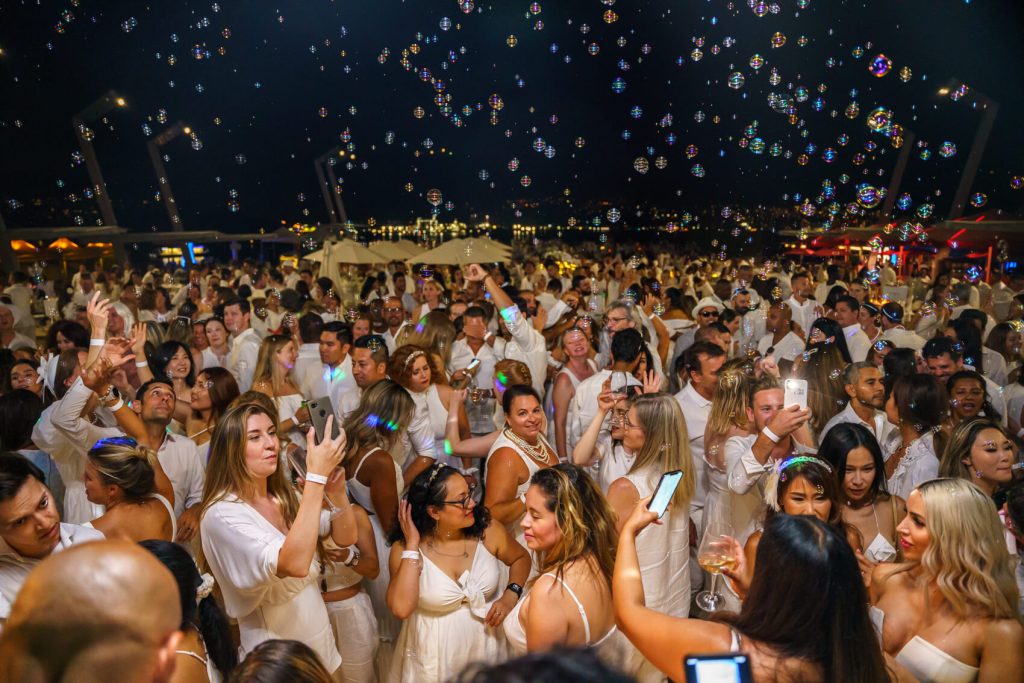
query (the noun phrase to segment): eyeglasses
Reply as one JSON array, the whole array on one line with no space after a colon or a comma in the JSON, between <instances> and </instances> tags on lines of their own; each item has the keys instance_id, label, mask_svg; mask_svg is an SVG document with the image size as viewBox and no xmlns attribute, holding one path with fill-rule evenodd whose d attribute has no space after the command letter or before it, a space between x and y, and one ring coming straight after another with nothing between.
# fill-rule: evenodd
<instances>
[{"instance_id":1,"label":"eyeglasses","mask_svg":"<svg viewBox=\"0 0 1024 683\"><path fill-rule=\"evenodd\" d=\"M473 494L476 488L476 484L469 484L469 492L461 499L453 501L447 501L449 500L442 501L443 504L461 508L464 510L468 510L472 504L474 504Z\"/></svg>"},{"instance_id":2,"label":"eyeglasses","mask_svg":"<svg viewBox=\"0 0 1024 683\"><path fill-rule=\"evenodd\" d=\"M706 318L711 317L719 317L718 311L712 310L707 310L699 312L701 316Z\"/></svg>"},{"instance_id":3,"label":"eyeglasses","mask_svg":"<svg viewBox=\"0 0 1024 683\"><path fill-rule=\"evenodd\" d=\"M401 312L404 310L402 308L398 307L385 307L387 308L383 308L383 312L388 313L396 313Z\"/></svg>"},{"instance_id":4,"label":"eyeglasses","mask_svg":"<svg viewBox=\"0 0 1024 683\"><path fill-rule=\"evenodd\" d=\"M624 322L629 319L625 317L617 317L607 316L605 320L609 323L620 323Z\"/></svg>"},{"instance_id":5,"label":"eyeglasses","mask_svg":"<svg viewBox=\"0 0 1024 683\"><path fill-rule=\"evenodd\" d=\"M631 423L629 419L628 420L628 415L624 414L621 421L621 427L625 430L637 428L637 429L641 428L640 425L635 424Z\"/></svg>"}]
</instances>

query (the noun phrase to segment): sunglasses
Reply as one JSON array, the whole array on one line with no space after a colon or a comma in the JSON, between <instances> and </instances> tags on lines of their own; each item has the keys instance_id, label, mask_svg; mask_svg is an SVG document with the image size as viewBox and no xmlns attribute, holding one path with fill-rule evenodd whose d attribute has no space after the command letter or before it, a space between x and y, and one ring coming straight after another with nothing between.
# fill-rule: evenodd
<instances>
[{"instance_id":1,"label":"sunglasses","mask_svg":"<svg viewBox=\"0 0 1024 683\"><path fill-rule=\"evenodd\" d=\"M712 310L710 311L701 311L700 313L701 317L706 317L704 318L713 317L719 317L719 312Z\"/></svg>"}]
</instances>

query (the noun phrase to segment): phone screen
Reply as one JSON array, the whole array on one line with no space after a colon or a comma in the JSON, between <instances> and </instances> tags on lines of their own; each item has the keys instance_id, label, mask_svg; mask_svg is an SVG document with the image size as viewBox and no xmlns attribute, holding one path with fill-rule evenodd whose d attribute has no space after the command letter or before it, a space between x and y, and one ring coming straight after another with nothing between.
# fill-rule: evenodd
<instances>
[{"instance_id":1,"label":"phone screen","mask_svg":"<svg viewBox=\"0 0 1024 683\"><path fill-rule=\"evenodd\" d=\"M807 409L807 401L808 385L806 380L798 379L786 379L784 386L784 406L787 408L793 405L797 405L802 409Z\"/></svg>"},{"instance_id":2,"label":"phone screen","mask_svg":"<svg viewBox=\"0 0 1024 683\"><path fill-rule=\"evenodd\" d=\"M663 517L683 476L682 470L673 470L663 474L652 498L648 505L648 509L658 514L659 519Z\"/></svg>"},{"instance_id":3,"label":"phone screen","mask_svg":"<svg viewBox=\"0 0 1024 683\"><path fill-rule=\"evenodd\" d=\"M729 654L717 656L689 656L685 660L686 683L749 683L752 679L748 660L745 655Z\"/></svg>"}]
</instances>

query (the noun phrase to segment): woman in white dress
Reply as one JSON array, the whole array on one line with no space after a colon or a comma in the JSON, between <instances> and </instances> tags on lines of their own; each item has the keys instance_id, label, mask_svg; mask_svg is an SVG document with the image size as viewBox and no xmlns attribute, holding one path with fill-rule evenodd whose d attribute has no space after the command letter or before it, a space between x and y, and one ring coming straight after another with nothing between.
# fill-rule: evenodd
<instances>
[{"instance_id":1,"label":"woman in white dress","mask_svg":"<svg viewBox=\"0 0 1024 683\"><path fill-rule=\"evenodd\" d=\"M338 546L345 547L357 541L357 528L345 492L345 472L337 468L345 449L345 432L336 439L329 438L333 417L327 418L327 438L318 444L312 429L307 434L306 461L307 468L301 498L289 480L281 460L275 420L261 407L253 403L237 405L224 415L214 432L201 509L200 530L203 556L219 585L227 614L237 620L242 651L247 652L263 641L278 638L303 641L315 651L329 672L337 671L341 662L319 586L319 567L324 555L320 530L327 531Z\"/></svg>"},{"instance_id":2,"label":"woman in white dress","mask_svg":"<svg viewBox=\"0 0 1024 683\"><path fill-rule=\"evenodd\" d=\"M635 396L627 402L627 411L623 424L623 445L637 455L628 474L613 483L608 492L608 501L618 517L618 532L638 502L653 495L662 475L668 471L682 470L684 474L676 489L670 508L657 525L650 525L636 536L636 546L645 588L645 605L652 610L680 618L688 617L690 600L689 533L690 529L689 504L695 490L695 478L685 420L678 401L669 394ZM664 676L635 649L624 669L641 682L660 683Z\"/></svg>"},{"instance_id":3,"label":"woman in white dress","mask_svg":"<svg viewBox=\"0 0 1024 683\"><path fill-rule=\"evenodd\" d=\"M304 398L298 388L298 383L292 373L298 354L294 339L285 335L270 335L261 344L252 380L252 389L271 397L276 405L279 419L278 430L279 437L286 438L299 449L305 446L305 432L309 426L309 413L304 404Z\"/></svg>"},{"instance_id":4,"label":"woman in white dress","mask_svg":"<svg viewBox=\"0 0 1024 683\"><path fill-rule=\"evenodd\" d=\"M469 482L456 469L437 463L417 476L399 510L400 528L394 533L390 557L392 579L387 595L389 609L403 622L390 673L390 681L414 683L444 683L471 663L500 661L507 656L501 625L518 601L531 564L524 548L512 540L502 525L492 520L486 508L475 503ZM502 580L506 574L510 577L507 587Z\"/></svg>"},{"instance_id":5,"label":"woman in white dress","mask_svg":"<svg viewBox=\"0 0 1024 683\"><path fill-rule=\"evenodd\" d=\"M182 615L181 629L183 636L177 647L173 683L220 683L228 679L237 664L237 652L232 642L227 619L212 594L215 582L210 574L200 574L193 559L181 545L167 541L145 540L139 544L154 555L164 564L174 577L179 590Z\"/></svg>"},{"instance_id":6,"label":"woman in white dress","mask_svg":"<svg viewBox=\"0 0 1024 683\"><path fill-rule=\"evenodd\" d=\"M463 403L455 408L454 415L450 412L453 406L451 399L453 389L444 383L445 377L434 355L423 348L411 344L398 347L390 357L388 365L388 376L401 385L409 392L418 408L429 414L429 421L434 437L437 461L461 470L470 464L469 459L461 459L451 453L451 447L446 447L445 434L448 420L457 422L460 439L470 438L470 428Z\"/></svg>"},{"instance_id":7,"label":"woman in white dress","mask_svg":"<svg viewBox=\"0 0 1024 683\"><path fill-rule=\"evenodd\" d=\"M415 323L419 321L431 311L445 307L441 299L443 292L442 286L436 280L428 279L422 284L422 294L423 302L417 309L411 319Z\"/></svg>"},{"instance_id":8,"label":"woman in white dress","mask_svg":"<svg viewBox=\"0 0 1024 683\"><path fill-rule=\"evenodd\" d=\"M216 425L220 418L227 410L229 406L240 394L237 382L232 374L224 367L211 367L200 372L192 389L188 410L183 415L177 406L175 410L175 419L182 419L187 437L195 443L200 457L205 466L209 458L210 441Z\"/></svg>"},{"instance_id":9,"label":"woman in white dress","mask_svg":"<svg viewBox=\"0 0 1024 683\"><path fill-rule=\"evenodd\" d=\"M557 464L557 455L543 436L544 414L540 398L532 387L524 385L515 385L507 387L501 399L506 421L505 427L491 447L486 460L486 481L484 504L496 520L505 525L519 543L524 544L523 529L518 525L526 513L525 495L529 486L530 479L537 471Z\"/></svg>"},{"instance_id":10,"label":"woman in white dress","mask_svg":"<svg viewBox=\"0 0 1024 683\"><path fill-rule=\"evenodd\" d=\"M939 460L938 455L942 453L946 438L941 428L948 408L947 394L942 385L931 375L916 374L899 378L893 386L885 406L887 420L896 427L882 446L888 491L906 500L912 490L920 484L938 476Z\"/></svg>"},{"instance_id":11,"label":"woman in white dress","mask_svg":"<svg viewBox=\"0 0 1024 683\"><path fill-rule=\"evenodd\" d=\"M732 359L723 364L719 370L714 397L705 429L703 459L706 465L706 493L702 520L705 527L712 520L726 519L730 504L730 494L725 453L725 443L732 437L747 437L754 428L747 413L751 402L751 390L752 366L747 359ZM727 606L738 610L738 602L730 603L732 596L725 591ZM693 440L696 435L689 435Z\"/></svg>"},{"instance_id":12,"label":"woman in white dress","mask_svg":"<svg viewBox=\"0 0 1024 683\"><path fill-rule=\"evenodd\" d=\"M386 540L397 524L398 503L404 489L404 481L401 466L392 454L415 415L415 404L406 390L392 380L381 380L365 390L358 406L345 420L344 428L349 440L343 463L349 482L349 490L352 497L370 516L378 558L389 557ZM376 577L365 582L378 624L380 643L377 659L377 680L386 681L392 650L400 625L387 608L386 593L390 579L387 563L379 560L379 571Z\"/></svg>"},{"instance_id":13,"label":"woman in white dress","mask_svg":"<svg viewBox=\"0 0 1024 683\"><path fill-rule=\"evenodd\" d=\"M587 469L603 493L607 494L611 484L627 474L632 468L636 455L624 445L624 431L623 426L627 409L626 402L621 393L611 392L611 377L602 384L602 391L598 396L598 409L593 419L574 447L572 457L573 463ZM612 413L611 419L607 420L608 412Z\"/></svg>"},{"instance_id":14,"label":"woman in white dress","mask_svg":"<svg viewBox=\"0 0 1024 683\"><path fill-rule=\"evenodd\" d=\"M170 481L161 467L155 451L140 445L131 437L111 437L100 440L88 453L85 465L84 480L85 491L89 502L106 508L103 514L85 525L100 531L109 539L117 538L135 542L148 539L173 540L176 534L176 518L174 514L174 492Z\"/></svg>"},{"instance_id":15,"label":"woman in white dress","mask_svg":"<svg viewBox=\"0 0 1024 683\"><path fill-rule=\"evenodd\" d=\"M904 561L900 564L881 563L872 571L870 589L872 618L881 634L883 649L917 680L939 683L968 683L972 681L1020 681L1024 670L1024 632L1017 611L1019 597L1005 540L1005 532L991 498L968 481L945 478L925 482L912 491L907 501L907 515L897 527Z\"/></svg>"},{"instance_id":16,"label":"woman in white dress","mask_svg":"<svg viewBox=\"0 0 1024 683\"><path fill-rule=\"evenodd\" d=\"M222 319L217 317L211 317L205 321L206 336L209 346L202 351L203 368L220 367L226 367L228 358L230 354L230 338L229 333Z\"/></svg>"},{"instance_id":17,"label":"woman in white dress","mask_svg":"<svg viewBox=\"0 0 1024 683\"><path fill-rule=\"evenodd\" d=\"M562 334L560 343L567 360L556 376L549 393L549 403L546 407L546 413L549 417L548 437L556 447L556 451L561 461L569 460L570 453L568 449L566 435L566 422L570 404L580 383L594 374L597 370L596 365L589 356L592 350L586 333L575 325Z\"/></svg>"},{"instance_id":18,"label":"woman in white dress","mask_svg":"<svg viewBox=\"0 0 1024 683\"><path fill-rule=\"evenodd\" d=\"M528 594L517 604L504 623L504 632L514 655L521 655L529 651L541 651L560 646L593 648L608 664L622 664L628 646L617 630L611 596L611 577L614 564L615 514L594 482L582 468L567 463L535 472L525 496L527 513L521 522L529 549L541 558L540 574L530 585Z\"/></svg>"},{"instance_id":19,"label":"woman in white dress","mask_svg":"<svg viewBox=\"0 0 1024 683\"><path fill-rule=\"evenodd\" d=\"M880 446L870 430L859 424L845 423L831 428L819 447L818 457L831 465L840 490L843 522L859 530L863 547L863 558L873 565L883 562L894 562L898 556L896 526L906 513L906 505L904 500L887 492L884 476L884 462Z\"/></svg>"}]
</instances>

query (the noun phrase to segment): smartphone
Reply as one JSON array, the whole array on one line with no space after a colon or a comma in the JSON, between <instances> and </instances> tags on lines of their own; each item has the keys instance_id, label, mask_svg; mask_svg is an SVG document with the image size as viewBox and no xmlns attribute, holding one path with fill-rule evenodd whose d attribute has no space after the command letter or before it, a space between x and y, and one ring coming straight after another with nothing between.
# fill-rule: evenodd
<instances>
[{"instance_id":1,"label":"smartphone","mask_svg":"<svg viewBox=\"0 0 1024 683\"><path fill-rule=\"evenodd\" d=\"M301 449L293 449L287 456L290 464L295 474L296 478L304 479L307 471L306 458L305 452Z\"/></svg>"},{"instance_id":2,"label":"smartphone","mask_svg":"<svg viewBox=\"0 0 1024 683\"><path fill-rule=\"evenodd\" d=\"M686 678L686 683L752 683L753 679L748 657L742 654L734 653L711 655L689 655L684 658L684 667Z\"/></svg>"},{"instance_id":3,"label":"smartphone","mask_svg":"<svg viewBox=\"0 0 1024 683\"><path fill-rule=\"evenodd\" d=\"M784 385L784 406L787 408L795 404L802 409L807 409L807 403L808 385L806 380L798 379L786 379Z\"/></svg>"},{"instance_id":4,"label":"smartphone","mask_svg":"<svg viewBox=\"0 0 1024 683\"><path fill-rule=\"evenodd\" d=\"M473 379L473 373L480 364L481 361L477 358L474 358L464 370L464 374L462 378L451 383L452 388L458 390L466 388Z\"/></svg>"},{"instance_id":5,"label":"smartphone","mask_svg":"<svg viewBox=\"0 0 1024 683\"><path fill-rule=\"evenodd\" d=\"M331 416L335 416L332 426L331 435L331 439L336 439L340 433L340 428L337 417L334 412L333 407L328 396L310 401L306 404L310 417L310 421L314 428L317 443L323 442L324 438L327 418Z\"/></svg>"},{"instance_id":6,"label":"smartphone","mask_svg":"<svg viewBox=\"0 0 1024 683\"><path fill-rule=\"evenodd\" d=\"M683 476L682 470L674 470L663 473L661 477L654 493L648 505L649 510L657 513L659 519L663 517Z\"/></svg>"}]
</instances>

